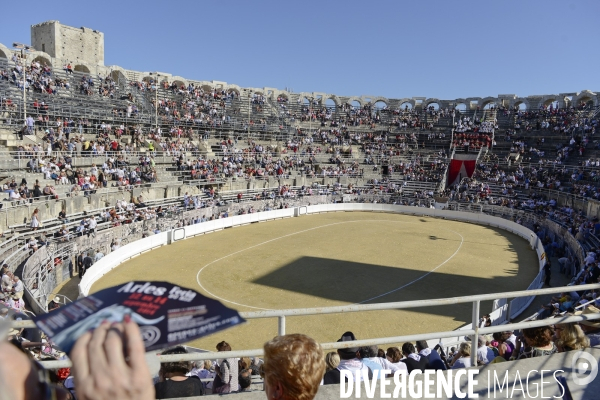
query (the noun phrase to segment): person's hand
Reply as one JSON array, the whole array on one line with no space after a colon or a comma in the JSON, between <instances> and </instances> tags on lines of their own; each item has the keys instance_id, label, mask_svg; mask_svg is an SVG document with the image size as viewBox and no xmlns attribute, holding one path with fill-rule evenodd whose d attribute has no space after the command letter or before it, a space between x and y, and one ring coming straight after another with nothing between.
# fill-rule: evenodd
<instances>
[{"instance_id":1,"label":"person's hand","mask_svg":"<svg viewBox=\"0 0 600 400\"><path fill-rule=\"evenodd\" d=\"M136 323L131 321L130 316L125 316L125 322L111 325L106 321L92 332L88 332L79 338L71 352L70 357L73 363L73 372L78 400L147 400L154 400L155 396L154 388L145 358L145 351L140 331Z\"/></svg>"}]
</instances>

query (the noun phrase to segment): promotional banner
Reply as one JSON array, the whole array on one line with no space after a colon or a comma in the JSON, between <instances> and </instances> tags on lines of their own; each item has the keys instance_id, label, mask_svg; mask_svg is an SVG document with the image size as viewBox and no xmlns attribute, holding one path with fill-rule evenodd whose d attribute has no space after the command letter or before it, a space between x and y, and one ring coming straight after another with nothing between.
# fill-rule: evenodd
<instances>
[{"instance_id":1,"label":"promotional banner","mask_svg":"<svg viewBox=\"0 0 600 400\"><path fill-rule=\"evenodd\" d=\"M114 322L122 322L125 315L129 314L139 326L142 334L146 351L168 347L211 334L245 322L236 311L228 308L218 301L208 298L193 290L162 281L146 282L135 281L102 290L52 311L34 318L36 325L51 338L60 349L68 353L78 338L86 332L99 326L103 321Z\"/></svg>"}]
</instances>

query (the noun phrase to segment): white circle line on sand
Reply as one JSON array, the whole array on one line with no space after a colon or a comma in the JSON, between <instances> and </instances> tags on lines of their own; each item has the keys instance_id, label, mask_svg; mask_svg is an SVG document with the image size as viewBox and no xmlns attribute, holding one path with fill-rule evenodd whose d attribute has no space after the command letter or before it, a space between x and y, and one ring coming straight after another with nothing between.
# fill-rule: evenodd
<instances>
[{"instance_id":1,"label":"white circle line on sand","mask_svg":"<svg viewBox=\"0 0 600 400\"><path fill-rule=\"evenodd\" d=\"M354 220L350 221L346 221L333 223L319 226L280 236L234 252L212 261L204 266L198 271L196 279L198 284L203 291L218 300L244 307L260 310L273 310L273 309L257 307L241 303L236 302L226 299L211 292L203 286L200 280L200 275L203 270L211 265L229 257L260 246L288 237L318 229L347 223L366 222L387 222L411 224L419 224L416 222L376 220ZM361 304L384 296L405 288L421 280L444 265L457 255L461 248L464 242L463 236L457 232L446 228L439 228L441 229L452 232L461 237L461 242L456 250L452 255L437 266L420 277L402 286L377 296L352 304Z\"/></svg>"}]
</instances>

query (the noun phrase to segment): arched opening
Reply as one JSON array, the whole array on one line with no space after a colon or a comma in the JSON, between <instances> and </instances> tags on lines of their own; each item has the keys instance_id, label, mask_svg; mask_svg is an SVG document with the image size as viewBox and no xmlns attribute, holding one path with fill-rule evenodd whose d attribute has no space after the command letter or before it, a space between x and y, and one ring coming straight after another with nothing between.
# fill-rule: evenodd
<instances>
[{"instance_id":1,"label":"arched opening","mask_svg":"<svg viewBox=\"0 0 600 400\"><path fill-rule=\"evenodd\" d=\"M310 99L306 97L305 96L302 100L302 105L306 107L309 107L310 105Z\"/></svg>"},{"instance_id":2,"label":"arched opening","mask_svg":"<svg viewBox=\"0 0 600 400\"><path fill-rule=\"evenodd\" d=\"M571 96L565 96L563 100L564 100L566 107L571 107L573 105L572 102L573 97Z\"/></svg>"},{"instance_id":3,"label":"arched opening","mask_svg":"<svg viewBox=\"0 0 600 400\"><path fill-rule=\"evenodd\" d=\"M328 98L325 104L327 108L333 111L335 111L337 106L335 102L332 98Z\"/></svg>"},{"instance_id":4,"label":"arched opening","mask_svg":"<svg viewBox=\"0 0 600 400\"><path fill-rule=\"evenodd\" d=\"M589 108L594 106L594 103L592 98L588 96L586 96L579 99L578 102L577 106L580 107L587 107Z\"/></svg>"},{"instance_id":5,"label":"arched opening","mask_svg":"<svg viewBox=\"0 0 600 400\"><path fill-rule=\"evenodd\" d=\"M213 89L213 87L209 85L205 85L207 84L203 85L202 84L201 89L206 93L211 93Z\"/></svg>"},{"instance_id":6,"label":"arched opening","mask_svg":"<svg viewBox=\"0 0 600 400\"><path fill-rule=\"evenodd\" d=\"M172 85L176 85L178 89L179 88L182 86L185 86L183 82L179 80L176 80L172 82Z\"/></svg>"},{"instance_id":7,"label":"arched opening","mask_svg":"<svg viewBox=\"0 0 600 400\"><path fill-rule=\"evenodd\" d=\"M559 103L556 99L552 98L554 99L549 99L544 102L544 106L548 108L552 108L554 109L558 108L559 104Z\"/></svg>"},{"instance_id":8,"label":"arched opening","mask_svg":"<svg viewBox=\"0 0 600 400\"><path fill-rule=\"evenodd\" d=\"M240 92L236 89L231 89L227 90L228 95L229 94L233 94L235 98L240 96Z\"/></svg>"},{"instance_id":9,"label":"arched opening","mask_svg":"<svg viewBox=\"0 0 600 400\"><path fill-rule=\"evenodd\" d=\"M515 106L521 111L526 111L527 109L527 105L526 103L521 101L522 102L519 102L515 103Z\"/></svg>"},{"instance_id":10,"label":"arched opening","mask_svg":"<svg viewBox=\"0 0 600 400\"><path fill-rule=\"evenodd\" d=\"M280 103L285 103L289 102L289 98L288 98L287 94L283 93L280 93L277 97L277 102Z\"/></svg>"},{"instance_id":11,"label":"arched opening","mask_svg":"<svg viewBox=\"0 0 600 400\"><path fill-rule=\"evenodd\" d=\"M405 102L400 105L400 111L412 110L413 106L410 102Z\"/></svg>"},{"instance_id":12,"label":"arched opening","mask_svg":"<svg viewBox=\"0 0 600 400\"><path fill-rule=\"evenodd\" d=\"M74 67L74 71L78 72L89 73L90 73L90 71L88 67L84 65L79 64Z\"/></svg>"},{"instance_id":13,"label":"arched opening","mask_svg":"<svg viewBox=\"0 0 600 400\"><path fill-rule=\"evenodd\" d=\"M467 107L465 103L459 103L455 106L455 110L457 110L463 113L467 111Z\"/></svg>"},{"instance_id":14,"label":"arched opening","mask_svg":"<svg viewBox=\"0 0 600 400\"><path fill-rule=\"evenodd\" d=\"M52 65L50 60L45 57L41 56L37 56L39 57L34 58L33 62L37 62L42 66L50 66Z\"/></svg>"},{"instance_id":15,"label":"arched opening","mask_svg":"<svg viewBox=\"0 0 600 400\"><path fill-rule=\"evenodd\" d=\"M435 111L439 110L440 107L438 103L436 102L432 102L427 104L427 110L431 111Z\"/></svg>"},{"instance_id":16,"label":"arched opening","mask_svg":"<svg viewBox=\"0 0 600 400\"><path fill-rule=\"evenodd\" d=\"M361 107L361 103L357 100L355 100L350 103L352 107L357 108L355 109L360 109Z\"/></svg>"},{"instance_id":17,"label":"arched opening","mask_svg":"<svg viewBox=\"0 0 600 400\"><path fill-rule=\"evenodd\" d=\"M0 58L8 58L8 57L3 50L0 49Z\"/></svg>"},{"instance_id":18,"label":"arched opening","mask_svg":"<svg viewBox=\"0 0 600 400\"><path fill-rule=\"evenodd\" d=\"M383 110L388 108L387 103L381 100L378 100L374 105L374 109L377 110Z\"/></svg>"},{"instance_id":19,"label":"arched opening","mask_svg":"<svg viewBox=\"0 0 600 400\"><path fill-rule=\"evenodd\" d=\"M112 71L110 75L113 80L117 85L126 84L127 80L125 76L121 71L117 70L113 71Z\"/></svg>"},{"instance_id":20,"label":"arched opening","mask_svg":"<svg viewBox=\"0 0 600 400\"><path fill-rule=\"evenodd\" d=\"M492 101L488 102L486 102L483 107L484 110L489 110L497 107L496 103Z\"/></svg>"}]
</instances>

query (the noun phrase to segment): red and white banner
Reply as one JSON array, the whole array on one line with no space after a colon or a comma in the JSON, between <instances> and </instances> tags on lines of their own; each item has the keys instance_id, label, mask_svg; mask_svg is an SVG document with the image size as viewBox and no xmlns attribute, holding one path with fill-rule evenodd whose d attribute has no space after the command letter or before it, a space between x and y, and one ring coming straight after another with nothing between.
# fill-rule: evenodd
<instances>
[{"instance_id":1,"label":"red and white banner","mask_svg":"<svg viewBox=\"0 0 600 400\"><path fill-rule=\"evenodd\" d=\"M455 154L452 158L448 169L448 173L447 186L450 186L459 183L463 178L468 177L472 177L475 170L478 154L476 153L474 154Z\"/></svg>"}]
</instances>

